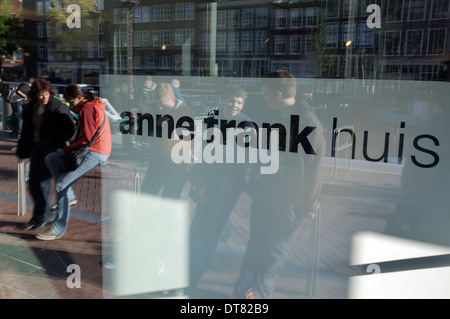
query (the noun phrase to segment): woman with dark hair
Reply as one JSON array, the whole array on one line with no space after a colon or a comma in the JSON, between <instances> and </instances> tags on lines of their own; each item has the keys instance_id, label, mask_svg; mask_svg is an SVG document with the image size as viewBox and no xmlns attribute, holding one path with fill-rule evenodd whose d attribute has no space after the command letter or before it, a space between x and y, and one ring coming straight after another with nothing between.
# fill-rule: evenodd
<instances>
[{"instance_id":1,"label":"woman with dark hair","mask_svg":"<svg viewBox=\"0 0 450 319\"><path fill-rule=\"evenodd\" d=\"M17 154L20 159L30 158L29 188L34 204L33 216L27 224L25 224L24 229L29 230L31 229L36 230L42 229L54 219L54 215L51 210L48 203L50 191L52 176L45 163L45 157L50 153L57 149L65 146L67 141L74 135L74 124L73 119L68 107L60 101L54 97L55 93L52 88L51 83L43 79L36 79L31 86L29 94L29 102L25 107L22 114L23 118L23 122L22 133L18 143Z\"/></svg>"},{"instance_id":2,"label":"woman with dark hair","mask_svg":"<svg viewBox=\"0 0 450 319\"><path fill-rule=\"evenodd\" d=\"M88 172L95 167L108 159L111 151L111 139L110 124L105 112L105 103L91 92L85 92L78 86L73 84L66 87L64 94L65 99L70 105L78 116L79 133L73 142L62 149L57 150L51 153L46 157L45 161L55 180L56 184L57 206L58 211L56 219L52 222L50 227L36 235L37 238L43 240L52 240L61 238L65 233L67 229L70 213L70 187ZM90 148L85 158L79 167L73 171L63 173L58 169L60 157L66 153L80 148L88 144L99 129L104 122L99 134Z\"/></svg>"}]
</instances>

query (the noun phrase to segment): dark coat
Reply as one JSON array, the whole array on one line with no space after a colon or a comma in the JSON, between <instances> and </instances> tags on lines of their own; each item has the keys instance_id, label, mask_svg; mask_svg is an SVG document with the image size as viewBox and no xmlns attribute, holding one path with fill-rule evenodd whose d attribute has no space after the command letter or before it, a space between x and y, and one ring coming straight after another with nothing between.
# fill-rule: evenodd
<instances>
[{"instance_id":1,"label":"dark coat","mask_svg":"<svg viewBox=\"0 0 450 319\"><path fill-rule=\"evenodd\" d=\"M64 148L67 142L74 134L75 127L73 119L68 106L52 96L45 108L40 129L40 141L47 147L49 152L56 150L58 148ZM31 101L24 106L23 115L23 130L18 145L17 154L19 158L29 158L30 156L34 141L33 140L35 128L33 122L33 113L38 104Z\"/></svg>"}]
</instances>

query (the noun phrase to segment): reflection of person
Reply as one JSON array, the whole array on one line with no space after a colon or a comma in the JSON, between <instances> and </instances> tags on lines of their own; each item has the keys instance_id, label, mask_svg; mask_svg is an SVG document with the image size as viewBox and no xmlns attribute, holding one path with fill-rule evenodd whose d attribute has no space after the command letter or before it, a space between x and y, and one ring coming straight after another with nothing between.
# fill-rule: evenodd
<instances>
[{"instance_id":1,"label":"reflection of person","mask_svg":"<svg viewBox=\"0 0 450 319\"><path fill-rule=\"evenodd\" d=\"M48 81L41 79L36 79L32 85L29 94L29 102L25 107L23 113L23 128L21 137L18 144L17 154L20 159L30 158L29 185L29 189L34 202L34 207L33 216L30 220L23 228L27 230L32 229L37 230L41 229L51 222L54 216L50 209L48 202L52 178L44 160L47 155L57 149L65 146L67 141L74 135L74 123L69 110L66 105L54 97L54 92L51 85Z\"/></svg>"},{"instance_id":2,"label":"reflection of person","mask_svg":"<svg viewBox=\"0 0 450 319\"><path fill-rule=\"evenodd\" d=\"M286 135L290 135L289 142L285 142L287 150L283 151L284 146L280 144L280 166L277 173L269 175L254 175L249 186L252 199L252 207L250 225L250 236L243 262L241 266L240 277L237 282L233 294L233 298L268 298L273 290L280 272L286 260L302 218L309 213L313 213L318 201L320 189L321 160L325 151L325 142L322 126L305 101L296 96L296 79L285 70L277 70L269 79L265 79L264 84L265 99L270 109L276 112L277 116L276 120L285 120L291 124L290 131L286 130ZM297 142L291 139L296 137L303 128L313 129L306 137L312 149L300 147L307 145L306 140L299 143L297 152L291 152L290 147ZM280 138L284 137L280 130Z\"/></svg>"},{"instance_id":3,"label":"reflection of person","mask_svg":"<svg viewBox=\"0 0 450 319\"><path fill-rule=\"evenodd\" d=\"M138 112L140 112L144 113L149 112L151 113L151 111L154 106L154 92L157 86L157 85L154 81L152 76L151 75L147 75L144 79L143 84L140 91L140 96L138 99L138 104L136 105Z\"/></svg>"},{"instance_id":4,"label":"reflection of person","mask_svg":"<svg viewBox=\"0 0 450 319\"><path fill-rule=\"evenodd\" d=\"M186 165L174 163L171 158L171 151L173 146L181 140L174 128L173 135L167 137L164 133L161 138L151 138L149 167L145 176L141 189L141 192L156 195L158 194L163 187L162 197L179 198L183 189L187 174ZM190 108L184 103L176 98L172 88L169 83L161 83L155 89L154 96L156 109L154 114L161 114L160 118L155 117L155 122L156 130L167 131L172 123L175 128L177 122L181 117L186 116L192 117Z\"/></svg>"},{"instance_id":5,"label":"reflection of person","mask_svg":"<svg viewBox=\"0 0 450 319\"><path fill-rule=\"evenodd\" d=\"M69 102L75 113L79 115L78 120L80 133L79 137L68 146L62 149L57 150L51 153L46 157L45 161L55 180L58 210L57 218L51 224L51 226L36 236L39 240L52 240L61 238L65 233L67 229L70 212L70 192L71 186L89 171L101 163L106 161L110 154L111 150L111 137L109 121L105 112L105 104L100 98L96 98L92 92L84 93L80 87L74 84L66 87L64 94L65 99ZM87 145L100 127L104 120L104 124L98 136L92 145L83 162L76 170L66 173L61 173L58 169L59 158L66 153Z\"/></svg>"},{"instance_id":6,"label":"reflection of person","mask_svg":"<svg viewBox=\"0 0 450 319\"><path fill-rule=\"evenodd\" d=\"M174 91L176 98L184 102L186 102L185 101L181 92L180 86L181 88L181 83L178 79L174 78L176 79L172 79L170 85L171 83L172 88Z\"/></svg>"},{"instance_id":7,"label":"reflection of person","mask_svg":"<svg viewBox=\"0 0 450 319\"><path fill-rule=\"evenodd\" d=\"M18 88L16 92L19 96L23 98L19 101L15 103L11 103L11 106L14 114L13 123L15 130L14 134L15 133L19 137L20 137L22 130L23 119L22 116L23 107L28 101L28 94L30 90L30 88L33 82L33 81L32 77L27 81L22 81Z\"/></svg>"},{"instance_id":8,"label":"reflection of person","mask_svg":"<svg viewBox=\"0 0 450 319\"><path fill-rule=\"evenodd\" d=\"M246 185L246 178L249 166L245 164L216 163L208 164L195 164L192 173L192 188L196 188L191 195L196 204L196 209L191 226L190 273L190 287L195 288L207 268L235 205ZM219 118L228 120L224 126L220 127L222 134L222 144L224 148L227 143L226 136L226 127L230 127L232 121L234 127L241 126L249 129L248 137L256 139L253 121L242 113L248 94L241 88L236 86L223 90L222 104L223 108L219 114ZM214 135L214 139L219 137Z\"/></svg>"}]
</instances>

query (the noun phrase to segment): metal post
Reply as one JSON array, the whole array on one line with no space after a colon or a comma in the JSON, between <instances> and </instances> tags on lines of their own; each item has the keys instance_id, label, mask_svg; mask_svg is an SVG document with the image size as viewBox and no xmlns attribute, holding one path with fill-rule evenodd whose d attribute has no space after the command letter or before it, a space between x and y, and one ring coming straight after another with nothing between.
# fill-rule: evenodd
<instances>
[{"instance_id":1,"label":"metal post","mask_svg":"<svg viewBox=\"0 0 450 319\"><path fill-rule=\"evenodd\" d=\"M313 220L313 234L311 244L311 250L309 270L308 281L308 295L311 297L316 297L317 295L318 276L319 262L319 250L320 228L320 207L318 203L317 206L312 216Z\"/></svg>"},{"instance_id":2,"label":"metal post","mask_svg":"<svg viewBox=\"0 0 450 319\"><path fill-rule=\"evenodd\" d=\"M26 213L26 191L25 174L26 176L25 168L25 164L23 160L19 158L18 165L18 216L24 216Z\"/></svg>"},{"instance_id":3,"label":"metal post","mask_svg":"<svg viewBox=\"0 0 450 319\"><path fill-rule=\"evenodd\" d=\"M130 100L134 100L134 95L133 74L133 67L134 69L133 62L133 17L133 4L130 0L129 6L128 23L128 40L127 45L128 51L127 49L128 59L128 73L129 81L128 85L129 95Z\"/></svg>"}]
</instances>

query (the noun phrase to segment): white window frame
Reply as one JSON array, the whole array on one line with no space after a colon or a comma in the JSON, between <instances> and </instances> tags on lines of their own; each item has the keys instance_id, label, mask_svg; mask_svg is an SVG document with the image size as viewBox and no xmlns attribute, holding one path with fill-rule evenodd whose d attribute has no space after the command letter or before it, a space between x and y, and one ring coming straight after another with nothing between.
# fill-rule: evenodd
<instances>
[{"instance_id":1,"label":"white window frame","mask_svg":"<svg viewBox=\"0 0 450 319\"><path fill-rule=\"evenodd\" d=\"M289 36L289 54L292 55L298 55L302 53L302 36L298 34L294 34Z\"/></svg>"},{"instance_id":2,"label":"white window frame","mask_svg":"<svg viewBox=\"0 0 450 319\"><path fill-rule=\"evenodd\" d=\"M228 53L233 54L238 54L239 52L239 32L234 31L228 33Z\"/></svg>"},{"instance_id":3,"label":"white window frame","mask_svg":"<svg viewBox=\"0 0 450 319\"><path fill-rule=\"evenodd\" d=\"M423 29L413 29L411 30L407 30L406 33L404 51L404 55L409 56L421 55L422 54L423 40L424 33ZM417 34L415 33L420 33L420 40L419 42L414 40L414 41L409 47L408 43L410 40L410 36L413 34ZM415 52L411 52L411 48L413 51ZM418 49L419 51L415 50Z\"/></svg>"},{"instance_id":4,"label":"white window frame","mask_svg":"<svg viewBox=\"0 0 450 319\"><path fill-rule=\"evenodd\" d=\"M88 41L86 44L86 57L91 59L95 58L95 43L92 41Z\"/></svg>"},{"instance_id":5,"label":"white window frame","mask_svg":"<svg viewBox=\"0 0 450 319\"><path fill-rule=\"evenodd\" d=\"M402 36L402 31L398 30L391 30L393 31L388 31L384 32L384 50L383 55L386 56L398 56L401 54ZM390 52L386 52L387 43L388 39L392 39L394 37L388 37L388 34L398 35L399 36L394 38L397 40L398 47L399 48L395 49L394 53Z\"/></svg>"},{"instance_id":6,"label":"white window frame","mask_svg":"<svg viewBox=\"0 0 450 319\"><path fill-rule=\"evenodd\" d=\"M157 47L161 46L162 42L162 34L161 30L153 30L152 33L152 46Z\"/></svg>"},{"instance_id":7,"label":"white window frame","mask_svg":"<svg viewBox=\"0 0 450 319\"><path fill-rule=\"evenodd\" d=\"M318 8L316 7L310 7L305 9L305 14L303 24L306 27L315 27L317 26L318 18Z\"/></svg>"},{"instance_id":8,"label":"white window frame","mask_svg":"<svg viewBox=\"0 0 450 319\"><path fill-rule=\"evenodd\" d=\"M166 46L171 46L172 44L172 30L170 29L164 29L166 30L162 30L162 44Z\"/></svg>"},{"instance_id":9,"label":"white window frame","mask_svg":"<svg viewBox=\"0 0 450 319\"><path fill-rule=\"evenodd\" d=\"M161 5L154 5L152 8L152 21L155 22L161 22L162 20L162 9Z\"/></svg>"},{"instance_id":10,"label":"white window frame","mask_svg":"<svg viewBox=\"0 0 450 319\"><path fill-rule=\"evenodd\" d=\"M255 54L267 54L267 44L268 32L266 31L256 31L255 34Z\"/></svg>"},{"instance_id":11,"label":"white window frame","mask_svg":"<svg viewBox=\"0 0 450 319\"><path fill-rule=\"evenodd\" d=\"M427 0L409 0L408 5L408 10L407 17L408 21L420 21L425 19L427 12L426 13L427 4ZM414 12L414 16L410 16L413 14L412 11L412 10L416 9L419 8L419 10L423 8L423 12L421 17L419 16ZM414 8L413 5L416 4L416 5ZM425 3L425 4L423 3L424 1Z\"/></svg>"},{"instance_id":12,"label":"white window frame","mask_svg":"<svg viewBox=\"0 0 450 319\"><path fill-rule=\"evenodd\" d=\"M146 23L151 22L152 12L151 7L149 6L143 6L141 11L142 13L142 17L141 21L142 23Z\"/></svg>"},{"instance_id":13,"label":"white window frame","mask_svg":"<svg viewBox=\"0 0 450 319\"><path fill-rule=\"evenodd\" d=\"M262 27L266 28L268 25L269 14L268 9L267 7L259 7L261 8L256 8L255 13L255 26L258 28Z\"/></svg>"},{"instance_id":14,"label":"white window frame","mask_svg":"<svg viewBox=\"0 0 450 319\"><path fill-rule=\"evenodd\" d=\"M184 42L184 29L175 29L174 32L174 45L177 46L183 46Z\"/></svg>"},{"instance_id":15,"label":"white window frame","mask_svg":"<svg viewBox=\"0 0 450 319\"><path fill-rule=\"evenodd\" d=\"M185 19L185 4L183 3L176 3L175 6L175 20L177 21L181 21Z\"/></svg>"},{"instance_id":16,"label":"white window frame","mask_svg":"<svg viewBox=\"0 0 450 319\"><path fill-rule=\"evenodd\" d=\"M253 35L254 37L253 31L243 31L241 34L241 45L240 45L242 53L245 54L253 54L254 51L253 46Z\"/></svg>"},{"instance_id":17,"label":"white window frame","mask_svg":"<svg viewBox=\"0 0 450 319\"><path fill-rule=\"evenodd\" d=\"M184 34L184 45L188 45L190 46L194 45L195 41L195 30L192 28L186 28ZM190 37L190 41L191 42L187 43L187 39L188 41Z\"/></svg>"},{"instance_id":18,"label":"white window frame","mask_svg":"<svg viewBox=\"0 0 450 319\"><path fill-rule=\"evenodd\" d=\"M241 10L241 27L244 28L252 28L254 25L254 9L252 8L246 8Z\"/></svg>"},{"instance_id":19,"label":"white window frame","mask_svg":"<svg viewBox=\"0 0 450 319\"><path fill-rule=\"evenodd\" d=\"M227 49L227 33L225 32L217 32L216 51L219 54L225 54Z\"/></svg>"},{"instance_id":20,"label":"white window frame","mask_svg":"<svg viewBox=\"0 0 450 319\"><path fill-rule=\"evenodd\" d=\"M272 15L273 27L275 29L283 29L287 28L287 25L288 13L287 9L276 9L272 11Z\"/></svg>"},{"instance_id":21,"label":"white window frame","mask_svg":"<svg viewBox=\"0 0 450 319\"><path fill-rule=\"evenodd\" d=\"M40 38L45 38L47 35L47 31L46 22L38 22L37 25L37 37Z\"/></svg>"},{"instance_id":22,"label":"white window frame","mask_svg":"<svg viewBox=\"0 0 450 319\"><path fill-rule=\"evenodd\" d=\"M99 41L98 46L98 58L105 58L106 54L105 56L105 42L103 41Z\"/></svg>"},{"instance_id":23,"label":"white window frame","mask_svg":"<svg viewBox=\"0 0 450 319\"><path fill-rule=\"evenodd\" d=\"M162 21L171 21L171 4L163 4L162 7Z\"/></svg>"},{"instance_id":24,"label":"white window frame","mask_svg":"<svg viewBox=\"0 0 450 319\"><path fill-rule=\"evenodd\" d=\"M185 20L194 20L195 18L195 3L191 2L189 2L185 4Z\"/></svg>"},{"instance_id":25,"label":"white window frame","mask_svg":"<svg viewBox=\"0 0 450 319\"><path fill-rule=\"evenodd\" d=\"M240 16L239 9L229 9L228 12L227 17L228 15L228 27L231 28L239 28L240 20Z\"/></svg>"},{"instance_id":26,"label":"white window frame","mask_svg":"<svg viewBox=\"0 0 450 319\"><path fill-rule=\"evenodd\" d=\"M434 28L428 30L427 45L427 50L426 54L429 55L443 55L445 52L446 45L447 39L447 29L443 28ZM442 48L443 48L442 52L439 53L433 52L432 48L436 47L436 45L433 45L432 41L434 42L435 37L432 38L432 32L436 32L437 31L442 31L444 32L443 39Z\"/></svg>"},{"instance_id":27,"label":"white window frame","mask_svg":"<svg viewBox=\"0 0 450 319\"><path fill-rule=\"evenodd\" d=\"M142 46L144 47L148 47L152 46L152 31L150 30L143 30L142 33Z\"/></svg>"},{"instance_id":28,"label":"white window frame","mask_svg":"<svg viewBox=\"0 0 450 319\"><path fill-rule=\"evenodd\" d=\"M294 8L290 10L289 15L289 27L292 29L297 29L302 27L303 21L303 9L301 8Z\"/></svg>"},{"instance_id":29,"label":"white window frame","mask_svg":"<svg viewBox=\"0 0 450 319\"><path fill-rule=\"evenodd\" d=\"M287 46L286 39L286 35L282 34L278 34L280 35L274 35L273 38L273 54L276 55L282 55L286 54Z\"/></svg>"},{"instance_id":30,"label":"white window frame","mask_svg":"<svg viewBox=\"0 0 450 319\"><path fill-rule=\"evenodd\" d=\"M449 14L450 4L448 0L432 0L431 11L430 19L447 19L449 18Z\"/></svg>"},{"instance_id":31,"label":"white window frame","mask_svg":"<svg viewBox=\"0 0 450 319\"><path fill-rule=\"evenodd\" d=\"M220 29L226 29L227 27L227 10L218 10L217 13L217 28Z\"/></svg>"}]
</instances>

